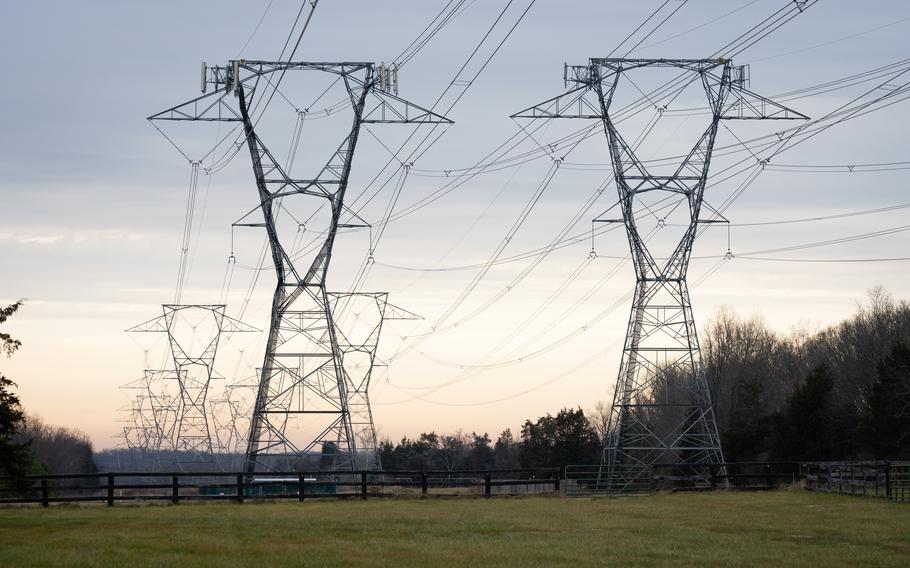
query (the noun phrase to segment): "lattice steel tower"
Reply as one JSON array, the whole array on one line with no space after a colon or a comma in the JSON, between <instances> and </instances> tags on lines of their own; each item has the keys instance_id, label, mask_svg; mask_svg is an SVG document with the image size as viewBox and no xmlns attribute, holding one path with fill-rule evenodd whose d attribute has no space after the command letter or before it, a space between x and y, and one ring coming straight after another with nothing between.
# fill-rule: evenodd
<instances>
[{"instance_id":1,"label":"lattice steel tower","mask_svg":"<svg viewBox=\"0 0 910 568\"><path fill-rule=\"evenodd\" d=\"M807 119L803 115L744 89L748 70L724 59L697 60L592 58L587 66L566 66L564 79L573 89L513 116L527 118L573 118L602 120L607 138L622 217L636 275L636 286L613 400L604 454L604 482L612 493L638 489L647 478L654 463L677 463L693 465L690 474L707 475L705 464L723 464L723 455L708 384L703 367L686 278L692 248L700 225L713 220L700 218L713 146L721 119ZM666 175L653 174L620 134L612 105L621 78L643 68L672 68L683 71L676 84L700 83L707 98L710 122L688 154ZM685 213L681 236L665 258L651 253L640 226L643 217L652 214L653 206L642 205L642 199L653 191L678 200ZM629 77L625 80L640 92L635 82Z\"/></svg>"},{"instance_id":2,"label":"lattice steel tower","mask_svg":"<svg viewBox=\"0 0 910 568\"><path fill-rule=\"evenodd\" d=\"M290 469L318 454L321 470L352 470L357 468L358 442L349 406L351 394L344 370L344 354L333 319L332 303L326 291L326 280L338 228L365 226L340 222L343 212L357 217L345 207L345 197L361 125L378 123L421 124L452 123L448 119L397 97L397 69L366 62L296 62L233 60L224 67L203 67L203 93L212 84L215 90L186 103L154 115L149 120L180 120L241 122L245 134L277 278L271 313L268 339L251 424L246 465L248 474L260 469ZM287 74L305 71L332 74L343 86L352 114L351 128L320 171L310 178L293 178L269 150L257 132L258 118L251 116L261 100L253 101L258 88L265 94ZM283 239L276 227L282 200L322 200L330 205L330 215L322 231L322 244L307 253L294 253L290 239ZM312 433L292 437L288 429L291 418L298 422L305 420ZM237 109L227 99L233 92Z\"/></svg>"},{"instance_id":3,"label":"lattice steel tower","mask_svg":"<svg viewBox=\"0 0 910 568\"><path fill-rule=\"evenodd\" d=\"M369 390L372 374L376 366L378 345L384 322L388 320L410 320L423 319L413 313L388 303L388 292L359 292L337 293L329 292L328 296L334 314L347 313L348 317L336 317L335 322L342 365L347 391L347 403L353 436L357 446L356 465L362 470L380 470L381 466L378 451L378 442L369 399Z\"/></svg>"},{"instance_id":4,"label":"lattice steel tower","mask_svg":"<svg viewBox=\"0 0 910 568\"><path fill-rule=\"evenodd\" d=\"M157 432L154 440L156 449L160 450L166 441L173 441L168 446L181 454L180 461L187 464L205 464L214 466L212 435L207 408L207 398L212 380L222 378L215 374L214 365L218 347L222 334L261 331L224 314L225 305L163 305L163 315L128 329L128 332L167 333L169 350L174 364L174 374L164 374L165 379L171 377L176 380L180 392L173 402L174 421L164 430L166 422L155 407L155 400L151 399L154 422ZM145 383L150 384L155 377L164 372L146 371Z\"/></svg>"}]
</instances>

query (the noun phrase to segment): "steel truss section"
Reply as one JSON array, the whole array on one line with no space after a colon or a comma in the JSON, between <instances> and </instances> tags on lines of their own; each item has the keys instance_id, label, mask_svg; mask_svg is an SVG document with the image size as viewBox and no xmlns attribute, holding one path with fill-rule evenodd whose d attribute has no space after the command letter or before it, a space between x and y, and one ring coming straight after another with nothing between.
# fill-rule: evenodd
<instances>
[{"instance_id":1,"label":"steel truss section","mask_svg":"<svg viewBox=\"0 0 910 568\"><path fill-rule=\"evenodd\" d=\"M592 58L586 66L566 66L564 78L571 90L516 114L512 118L572 118L601 120L607 136L622 215L636 276L636 285L612 404L601 472L608 491L618 493L637 490L646 482L654 463L692 464L694 471L707 471L694 466L724 462L707 379L705 375L686 278L692 247L700 224L709 221L699 219L716 134L720 120L741 119L807 119L803 115L743 88L747 73L726 60L646 59ZM689 153L671 175L653 175L620 134L611 115L611 104L621 77L629 72L646 67L670 67L695 75L705 92L712 120ZM646 192L667 192L680 196L688 212L688 224L671 254L665 258L653 256L635 222L635 202Z\"/></svg>"},{"instance_id":2,"label":"steel truss section","mask_svg":"<svg viewBox=\"0 0 910 568\"><path fill-rule=\"evenodd\" d=\"M140 395L149 400L155 435L148 439L150 449L176 451L181 464L202 464L214 466L212 427L207 407L207 398L212 380L223 379L215 373L214 364L217 350L222 334L261 331L238 320L225 316L225 305L162 305L163 315L130 328L126 332L145 333L167 333L169 350L174 366L174 371L146 371L144 378L139 381L146 390L147 395ZM157 394L161 392L152 385L168 379L176 380L179 392L173 397Z\"/></svg>"},{"instance_id":3,"label":"steel truss section","mask_svg":"<svg viewBox=\"0 0 910 568\"><path fill-rule=\"evenodd\" d=\"M319 469L352 471L357 468L358 438L348 405L351 400L343 361L345 357L333 319L332 302L326 290L326 278L342 213L346 211L344 201L361 124L452 124L450 120L384 90L375 64L362 62L298 62L233 60L223 67L203 67L203 91L212 84L214 91L152 116L149 120L225 121L242 123L250 155L277 280L271 311L268 339L250 427L245 470L251 474L258 470L293 469L314 454L319 456ZM265 91L286 73L303 71L335 74L347 93L353 118L349 132L332 152L325 166L310 179L292 178L256 133L256 119L251 117L251 102L258 87ZM277 199L325 199L331 207L331 218L321 246L311 255L290 255L291 243L283 243L276 228ZM305 440L294 439L288 433L290 420L317 425ZM227 100L230 93L236 96L236 112Z\"/></svg>"},{"instance_id":4,"label":"steel truss section","mask_svg":"<svg viewBox=\"0 0 910 568\"><path fill-rule=\"evenodd\" d=\"M413 313L388 303L388 293L349 292L343 293L329 292L329 298L335 320L338 343L347 395L347 404L353 436L357 445L356 466L362 470L381 470L378 448L378 443L369 398L369 386L377 360L376 356L383 323L387 320L414 320L423 318Z\"/></svg>"},{"instance_id":5,"label":"steel truss section","mask_svg":"<svg viewBox=\"0 0 910 568\"><path fill-rule=\"evenodd\" d=\"M121 421L125 423L121 436L127 448L135 448L157 452L164 450L173 450L173 436L176 423L177 403L174 397L167 392L166 381L176 381L177 378L173 370L156 370L146 369L141 378L122 386L121 389L138 391L130 405L122 410L130 414Z\"/></svg>"}]
</instances>

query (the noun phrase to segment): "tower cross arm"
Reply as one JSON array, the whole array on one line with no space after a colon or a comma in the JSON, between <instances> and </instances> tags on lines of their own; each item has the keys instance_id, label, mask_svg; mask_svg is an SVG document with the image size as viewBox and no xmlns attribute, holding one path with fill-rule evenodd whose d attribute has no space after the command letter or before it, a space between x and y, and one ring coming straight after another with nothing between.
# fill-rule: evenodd
<instances>
[{"instance_id":1,"label":"tower cross arm","mask_svg":"<svg viewBox=\"0 0 910 568\"><path fill-rule=\"evenodd\" d=\"M220 323L221 333L247 333L251 332L256 333L261 332L262 330L237 319L224 315Z\"/></svg>"},{"instance_id":2,"label":"tower cross arm","mask_svg":"<svg viewBox=\"0 0 910 568\"><path fill-rule=\"evenodd\" d=\"M757 94L735 84L731 84L729 93L718 118L725 120L809 120L810 117L763 96Z\"/></svg>"},{"instance_id":3,"label":"tower cross arm","mask_svg":"<svg viewBox=\"0 0 910 568\"><path fill-rule=\"evenodd\" d=\"M405 309L390 303L386 303L383 319L388 320L423 320L424 317Z\"/></svg>"},{"instance_id":4,"label":"tower cross arm","mask_svg":"<svg viewBox=\"0 0 910 568\"><path fill-rule=\"evenodd\" d=\"M372 89L366 103L364 113L361 119L361 123L372 124L453 124L453 120L390 93L384 92L377 89Z\"/></svg>"},{"instance_id":5,"label":"tower cross arm","mask_svg":"<svg viewBox=\"0 0 910 568\"><path fill-rule=\"evenodd\" d=\"M511 115L511 118L528 118L532 119L545 118L603 119L603 114L596 93L589 84L585 83L559 95Z\"/></svg>"},{"instance_id":6,"label":"tower cross arm","mask_svg":"<svg viewBox=\"0 0 910 568\"><path fill-rule=\"evenodd\" d=\"M236 60L237 66L251 73L253 76L290 70L307 70L327 72L339 75L350 75L373 66L373 62L329 62L281 61L246 60ZM235 60L229 61L229 66L234 66Z\"/></svg>"},{"instance_id":7,"label":"tower cross arm","mask_svg":"<svg viewBox=\"0 0 910 568\"><path fill-rule=\"evenodd\" d=\"M229 92L225 88L221 88L147 117L148 121L200 121L223 122L238 122L242 119L235 109L224 101Z\"/></svg>"}]
</instances>

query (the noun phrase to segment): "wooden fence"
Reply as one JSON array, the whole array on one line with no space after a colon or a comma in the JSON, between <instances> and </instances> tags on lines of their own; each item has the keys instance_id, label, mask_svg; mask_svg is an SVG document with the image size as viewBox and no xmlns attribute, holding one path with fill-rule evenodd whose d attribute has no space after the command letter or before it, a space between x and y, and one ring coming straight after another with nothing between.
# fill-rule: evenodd
<instances>
[{"instance_id":1,"label":"wooden fence","mask_svg":"<svg viewBox=\"0 0 910 568\"><path fill-rule=\"evenodd\" d=\"M41 504L76 502L96 502L111 506L118 501L165 501L175 503L190 500L225 500L238 502L263 499L303 501L316 498L461 497L560 493L561 488L567 496L644 494L656 491L695 491L721 489L766 490L802 482L806 490L883 498L910 503L910 462L847 462L843 463L739 462L722 464L660 464L646 467L641 474L627 476L631 481L620 491L608 486L606 465L568 466L564 472L556 468L537 469L445 471L369 471L342 473L306 472L282 473L278 472L258 473L118 472L83 474L32 475L27 477L27 487L14 490L9 487L9 480L0 479L0 504Z\"/></svg>"},{"instance_id":2,"label":"wooden fence","mask_svg":"<svg viewBox=\"0 0 910 568\"><path fill-rule=\"evenodd\" d=\"M644 494L660 491L696 491L720 489L761 490L773 489L798 482L801 478L800 464L795 462L738 462L721 464L686 464L674 463L650 465L630 465L614 466L612 471L606 465L568 466L565 471L565 493L570 496Z\"/></svg>"},{"instance_id":3,"label":"wooden fence","mask_svg":"<svg viewBox=\"0 0 910 568\"><path fill-rule=\"evenodd\" d=\"M873 462L827 462L803 464L803 476L805 480L805 488L810 491L834 493L883 498L895 501L910 502L910 462L871 461Z\"/></svg>"},{"instance_id":4,"label":"wooden fence","mask_svg":"<svg viewBox=\"0 0 910 568\"><path fill-rule=\"evenodd\" d=\"M331 474L322 472L284 473L276 472L249 474L242 473L124 472L82 474L53 474L28 476L26 488L15 490L8 487L8 480L0 479L0 504L39 504L47 507L50 503L84 502L105 503L110 506L119 501L169 501L175 504L187 500L228 500L242 503L247 500L264 499L285 499L301 501L314 498L428 497L483 496L552 493L560 492L560 471L556 468L546 469L443 471L369 471Z\"/></svg>"}]
</instances>

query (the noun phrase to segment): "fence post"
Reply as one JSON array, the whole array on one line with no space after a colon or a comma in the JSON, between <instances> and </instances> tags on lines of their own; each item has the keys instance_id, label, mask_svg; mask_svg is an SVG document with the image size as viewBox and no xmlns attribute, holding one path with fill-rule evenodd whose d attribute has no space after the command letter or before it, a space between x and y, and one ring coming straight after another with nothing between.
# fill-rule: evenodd
<instances>
[{"instance_id":1,"label":"fence post","mask_svg":"<svg viewBox=\"0 0 910 568\"><path fill-rule=\"evenodd\" d=\"M172 475L172 504L178 504L179 500L179 480L178 475Z\"/></svg>"},{"instance_id":2,"label":"fence post","mask_svg":"<svg viewBox=\"0 0 910 568\"><path fill-rule=\"evenodd\" d=\"M48 483L46 477L41 477L41 489L42 507L49 507Z\"/></svg>"},{"instance_id":3,"label":"fence post","mask_svg":"<svg viewBox=\"0 0 910 568\"><path fill-rule=\"evenodd\" d=\"M427 472L423 471L421 479L421 496L426 497L428 493L428 477Z\"/></svg>"},{"instance_id":4,"label":"fence post","mask_svg":"<svg viewBox=\"0 0 910 568\"><path fill-rule=\"evenodd\" d=\"M111 474L107 474L107 506L113 506L114 502L114 476Z\"/></svg>"},{"instance_id":5,"label":"fence post","mask_svg":"<svg viewBox=\"0 0 910 568\"><path fill-rule=\"evenodd\" d=\"M305 474L301 473L300 472L298 482L298 501L302 503L305 499Z\"/></svg>"},{"instance_id":6,"label":"fence post","mask_svg":"<svg viewBox=\"0 0 910 568\"><path fill-rule=\"evenodd\" d=\"M237 500L240 505L244 502L244 488L243 475L237 475L236 492L237 490Z\"/></svg>"},{"instance_id":7,"label":"fence post","mask_svg":"<svg viewBox=\"0 0 910 568\"><path fill-rule=\"evenodd\" d=\"M367 472L361 472L361 498L366 501L368 495L367 486Z\"/></svg>"},{"instance_id":8,"label":"fence post","mask_svg":"<svg viewBox=\"0 0 910 568\"><path fill-rule=\"evenodd\" d=\"M890 500L892 496L891 477L891 464L888 460L885 463L885 484L886 498Z\"/></svg>"},{"instance_id":9,"label":"fence post","mask_svg":"<svg viewBox=\"0 0 910 568\"><path fill-rule=\"evenodd\" d=\"M486 471L484 477L484 497L487 498L491 497L491 475L489 471Z\"/></svg>"},{"instance_id":10,"label":"fence post","mask_svg":"<svg viewBox=\"0 0 910 568\"><path fill-rule=\"evenodd\" d=\"M766 469L766 482L769 489L774 489L774 479L772 473L772 467L770 463L767 463L765 467Z\"/></svg>"},{"instance_id":11,"label":"fence post","mask_svg":"<svg viewBox=\"0 0 910 568\"><path fill-rule=\"evenodd\" d=\"M558 494L560 491L560 471L556 471L553 475L555 475L554 480L554 491Z\"/></svg>"}]
</instances>

